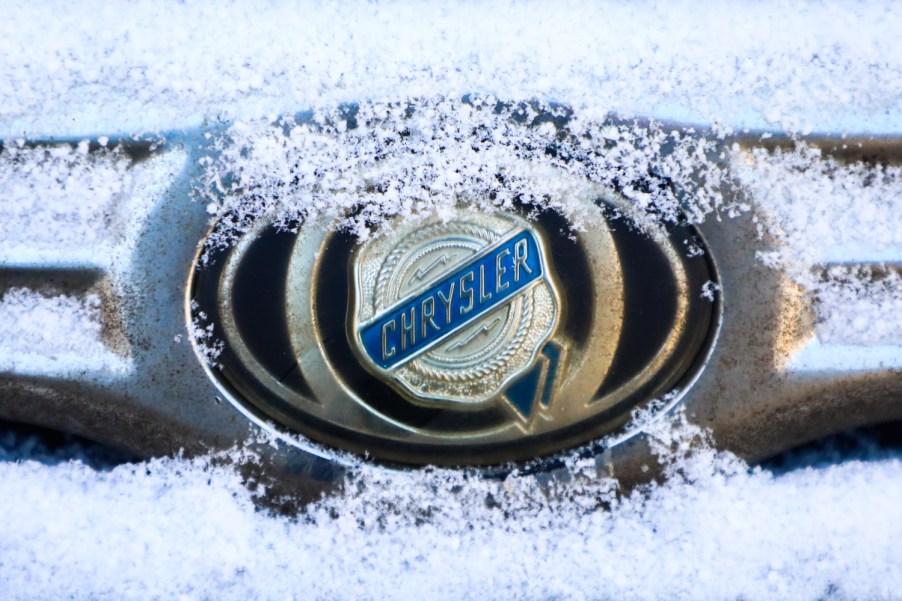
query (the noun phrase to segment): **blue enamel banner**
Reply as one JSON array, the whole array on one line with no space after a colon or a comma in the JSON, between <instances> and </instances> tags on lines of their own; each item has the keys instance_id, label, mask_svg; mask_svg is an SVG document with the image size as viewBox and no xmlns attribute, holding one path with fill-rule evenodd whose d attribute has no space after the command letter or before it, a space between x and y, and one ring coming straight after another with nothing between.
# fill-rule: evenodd
<instances>
[{"instance_id":1,"label":"blue enamel banner","mask_svg":"<svg viewBox=\"0 0 902 601\"><path fill-rule=\"evenodd\" d=\"M364 349L372 361L382 369L390 369L414 358L489 311L509 300L543 276L543 267L537 240L529 230L523 230L493 244L429 286L424 290L398 303L361 327L359 333Z\"/></svg>"}]
</instances>

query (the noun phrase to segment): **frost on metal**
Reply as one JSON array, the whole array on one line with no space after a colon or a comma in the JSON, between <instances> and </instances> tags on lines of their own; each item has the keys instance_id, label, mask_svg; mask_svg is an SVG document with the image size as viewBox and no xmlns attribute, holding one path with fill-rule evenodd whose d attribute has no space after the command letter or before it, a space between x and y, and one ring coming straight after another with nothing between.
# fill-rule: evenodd
<instances>
[{"instance_id":1,"label":"frost on metal","mask_svg":"<svg viewBox=\"0 0 902 601\"><path fill-rule=\"evenodd\" d=\"M273 220L283 227L324 216L339 220L362 240L391 217L413 218L425 214L449 215L457 204L464 203L486 210L510 209L514 203L559 210L579 225L586 216L567 203L572 183L563 174L571 175L623 196L640 219L699 220L715 209L733 215L740 207L727 206L720 189L728 179L716 150L716 138L700 136L690 128L667 128L654 122L622 121L606 117L596 120L591 114L547 103L502 103L490 98L469 97L464 99L420 99L395 103L365 102L270 123L236 123L212 141L210 156L204 157L199 195L220 220L220 229L210 241L214 246L228 244L259 219Z\"/></svg>"}]
</instances>

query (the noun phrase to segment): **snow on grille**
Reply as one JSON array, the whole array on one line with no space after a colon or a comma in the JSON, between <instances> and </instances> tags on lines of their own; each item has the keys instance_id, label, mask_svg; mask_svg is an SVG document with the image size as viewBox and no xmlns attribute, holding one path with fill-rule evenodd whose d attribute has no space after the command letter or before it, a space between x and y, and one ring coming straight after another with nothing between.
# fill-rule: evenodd
<instances>
[{"instance_id":1,"label":"snow on grille","mask_svg":"<svg viewBox=\"0 0 902 601\"><path fill-rule=\"evenodd\" d=\"M88 255L97 246L124 229L115 207L130 188L131 178L128 170L131 160L118 150L89 153L88 142L41 147L26 147L22 139L5 144L0 155L0 262L19 264L40 262L50 255L59 264Z\"/></svg>"},{"instance_id":2,"label":"snow on grille","mask_svg":"<svg viewBox=\"0 0 902 601\"><path fill-rule=\"evenodd\" d=\"M0 296L0 371L28 374L57 376L66 375L72 376L98 370L120 372L128 370L130 366L128 360L110 350L103 340L100 297L92 293L80 297L65 295L47 295L24 288L10 288Z\"/></svg>"},{"instance_id":3,"label":"snow on grille","mask_svg":"<svg viewBox=\"0 0 902 601\"><path fill-rule=\"evenodd\" d=\"M819 320L817 331L820 341L863 345L902 344L902 282L898 270L902 262L902 167L858 162L845 163L822 155L820 150L801 144L792 151L755 149L734 154L733 172L753 200L763 228L781 243L777 249L758 254L765 264L780 270L801 285L812 295ZM896 363L902 358L898 350Z\"/></svg>"}]
</instances>

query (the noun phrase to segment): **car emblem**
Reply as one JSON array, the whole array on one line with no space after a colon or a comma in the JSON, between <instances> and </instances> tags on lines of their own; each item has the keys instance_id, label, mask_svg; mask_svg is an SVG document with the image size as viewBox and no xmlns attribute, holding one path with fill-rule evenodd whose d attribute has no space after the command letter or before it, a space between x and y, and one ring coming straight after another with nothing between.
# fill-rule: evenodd
<instances>
[{"instance_id":1,"label":"car emblem","mask_svg":"<svg viewBox=\"0 0 902 601\"><path fill-rule=\"evenodd\" d=\"M398 230L361 245L352 261L355 302L350 328L354 345L363 364L376 376L392 384L409 401L426 406L446 406L452 409L483 405L496 400L511 408L525 422L531 421L538 408L549 408L562 347L559 343L547 344L559 321L560 302L542 238L526 220L512 215L490 215L473 213L446 222L438 219L402 225Z\"/></svg>"},{"instance_id":2,"label":"car emblem","mask_svg":"<svg viewBox=\"0 0 902 601\"><path fill-rule=\"evenodd\" d=\"M535 458L607 435L623 436L631 412L638 408L664 410L675 403L697 376L714 341L720 317L719 301L703 298L702 292L718 280L700 235L688 225L642 225L627 212L628 205L613 194L591 191L581 206L591 220L577 232L572 221L556 211L525 206L487 212L462 204L450 214L390 219L364 242L340 227L342 216L312 219L290 232L261 222L232 248L201 251L191 284L189 318L218 352L208 372L225 396L254 421L319 454L332 446L393 462L448 465L483 464Z\"/></svg>"}]
</instances>

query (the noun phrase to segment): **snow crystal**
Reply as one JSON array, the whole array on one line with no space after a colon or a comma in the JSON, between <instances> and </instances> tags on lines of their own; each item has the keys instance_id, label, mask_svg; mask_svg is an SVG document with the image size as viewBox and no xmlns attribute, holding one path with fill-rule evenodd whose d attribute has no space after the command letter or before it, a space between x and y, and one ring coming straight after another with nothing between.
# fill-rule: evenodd
<instances>
[{"instance_id":1,"label":"snow crystal","mask_svg":"<svg viewBox=\"0 0 902 601\"><path fill-rule=\"evenodd\" d=\"M220 340L215 337L214 330L215 326L209 319L205 312L199 311L189 327L189 334L195 343L195 347L198 351L203 359L209 366L214 367L218 366L217 360L224 349L225 345L224 341ZM198 307L197 302L192 300L191 305L192 312L196 311ZM180 337L176 336L176 342L180 342Z\"/></svg>"},{"instance_id":2,"label":"snow crystal","mask_svg":"<svg viewBox=\"0 0 902 601\"><path fill-rule=\"evenodd\" d=\"M717 293L720 289L719 285L712 281L709 281L702 285L701 295L700 296L706 300L712 302L716 299Z\"/></svg>"}]
</instances>

